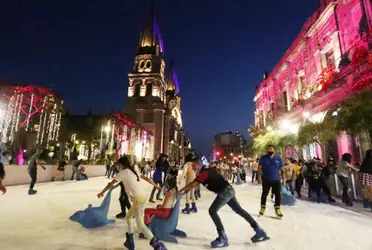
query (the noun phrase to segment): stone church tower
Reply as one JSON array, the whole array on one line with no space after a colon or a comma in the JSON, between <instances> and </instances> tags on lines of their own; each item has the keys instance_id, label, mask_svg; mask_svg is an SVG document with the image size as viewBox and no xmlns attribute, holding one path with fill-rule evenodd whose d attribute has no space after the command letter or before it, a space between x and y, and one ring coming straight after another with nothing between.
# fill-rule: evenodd
<instances>
[{"instance_id":1,"label":"stone church tower","mask_svg":"<svg viewBox=\"0 0 372 250\"><path fill-rule=\"evenodd\" d=\"M145 28L141 32L133 69L128 75L129 79L127 106L125 112L139 124L153 133L153 153L155 160L161 152L166 154L173 153L170 160L179 160L184 157L182 156L184 135L182 128L182 123L180 107L180 99L178 96L178 83L174 69L169 73L165 71L166 65L164 58L164 46L154 7L151 7ZM171 152L171 149L177 147L176 151Z\"/></svg>"}]
</instances>

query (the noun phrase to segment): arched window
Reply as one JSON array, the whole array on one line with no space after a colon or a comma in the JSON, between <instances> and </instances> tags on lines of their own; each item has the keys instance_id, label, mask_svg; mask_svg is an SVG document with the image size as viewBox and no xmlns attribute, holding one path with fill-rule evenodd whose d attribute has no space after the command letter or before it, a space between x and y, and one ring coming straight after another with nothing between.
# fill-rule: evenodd
<instances>
[{"instance_id":1,"label":"arched window","mask_svg":"<svg viewBox=\"0 0 372 250\"><path fill-rule=\"evenodd\" d=\"M135 86L134 96L140 96L141 84L137 83Z\"/></svg>"},{"instance_id":2,"label":"arched window","mask_svg":"<svg viewBox=\"0 0 372 250\"><path fill-rule=\"evenodd\" d=\"M146 96L152 96L152 83L148 83L146 86Z\"/></svg>"}]
</instances>

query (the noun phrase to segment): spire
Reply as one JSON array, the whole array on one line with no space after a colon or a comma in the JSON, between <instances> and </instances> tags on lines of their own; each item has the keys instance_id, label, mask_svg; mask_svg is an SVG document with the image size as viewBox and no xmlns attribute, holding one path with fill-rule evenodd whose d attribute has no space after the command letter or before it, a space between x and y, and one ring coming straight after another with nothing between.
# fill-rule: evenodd
<instances>
[{"instance_id":1,"label":"spire","mask_svg":"<svg viewBox=\"0 0 372 250\"><path fill-rule=\"evenodd\" d=\"M179 83L177 75L175 68L175 63L173 59L170 64L169 70L166 77L167 89L168 90L175 90L176 94L180 93L179 92Z\"/></svg>"},{"instance_id":2,"label":"spire","mask_svg":"<svg viewBox=\"0 0 372 250\"><path fill-rule=\"evenodd\" d=\"M152 4L149 12L145 28L141 31L140 38L138 45L137 54L153 54L162 55L164 51L163 41L161 35L159 26L157 22L157 17L155 9L153 4Z\"/></svg>"}]
</instances>

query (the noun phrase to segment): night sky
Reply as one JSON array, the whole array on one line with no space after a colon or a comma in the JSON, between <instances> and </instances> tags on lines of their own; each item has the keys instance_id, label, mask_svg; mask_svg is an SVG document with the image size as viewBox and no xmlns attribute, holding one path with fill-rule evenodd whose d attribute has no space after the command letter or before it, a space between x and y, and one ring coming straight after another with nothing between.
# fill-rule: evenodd
<instances>
[{"instance_id":1,"label":"night sky","mask_svg":"<svg viewBox=\"0 0 372 250\"><path fill-rule=\"evenodd\" d=\"M42 0L2 0L0 4L0 79L18 83L30 83L46 86L52 86L54 90L62 95L71 114L85 114L91 107L94 113L100 113L123 110L126 101L128 81L127 74L132 68L140 31L144 26L150 5L154 2L158 13L159 23L164 41L165 60L175 60L180 86L184 127L192 141L193 147L200 152L209 153L214 133L226 130L240 131L247 136L247 129L253 122L254 105L253 101L255 86L261 82L264 69L271 71L294 39L306 20L318 7L318 0L190 0L186 1L174 0Z\"/></svg>"}]
</instances>

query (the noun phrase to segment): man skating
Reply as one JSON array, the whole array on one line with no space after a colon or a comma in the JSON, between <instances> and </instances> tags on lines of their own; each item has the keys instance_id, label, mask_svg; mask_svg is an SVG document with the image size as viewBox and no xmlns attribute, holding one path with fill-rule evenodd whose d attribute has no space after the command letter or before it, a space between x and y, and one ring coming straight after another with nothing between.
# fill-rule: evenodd
<instances>
[{"instance_id":1,"label":"man skating","mask_svg":"<svg viewBox=\"0 0 372 250\"><path fill-rule=\"evenodd\" d=\"M279 155L275 154L275 148L272 144L267 147L267 154L262 156L259 161L258 174L258 180L259 184L262 184L261 207L259 214L264 215L266 207L266 200L271 188L275 198L275 202L274 206L276 215L282 219L283 215L280 209L281 201L281 178L282 180L282 184L285 188L286 180L283 161Z\"/></svg>"},{"instance_id":2,"label":"man skating","mask_svg":"<svg viewBox=\"0 0 372 250\"><path fill-rule=\"evenodd\" d=\"M227 204L233 211L245 219L249 223L256 233L251 239L254 243L259 241L268 240L269 238L264 231L257 223L247 211L242 208L236 198L234 189L223 176L218 173L216 169L212 168L202 168L200 160L196 156L192 157L188 156L194 170L200 170L200 172L194 181L193 181L180 190L179 193L184 194L196 187L197 185L201 184L211 191L217 194L217 196L209 209L209 213L216 227L218 233L218 237L215 240L211 242L211 248L217 248L226 247L229 245L227 237L225 233L224 227L217 211Z\"/></svg>"},{"instance_id":3,"label":"man skating","mask_svg":"<svg viewBox=\"0 0 372 250\"><path fill-rule=\"evenodd\" d=\"M42 151L41 149L37 149L35 154L31 156L30 161L28 167L28 172L31 178L31 182L29 188L28 194L31 195L33 195L37 193L37 191L33 189L37 179L37 166L41 166L45 171L45 167L41 165L41 163L39 159Z\"/></svg>"}]
</instances>

